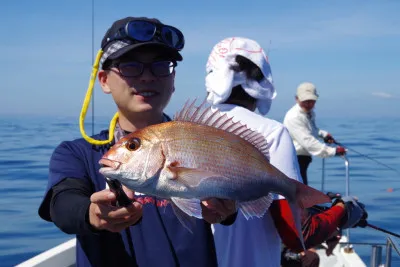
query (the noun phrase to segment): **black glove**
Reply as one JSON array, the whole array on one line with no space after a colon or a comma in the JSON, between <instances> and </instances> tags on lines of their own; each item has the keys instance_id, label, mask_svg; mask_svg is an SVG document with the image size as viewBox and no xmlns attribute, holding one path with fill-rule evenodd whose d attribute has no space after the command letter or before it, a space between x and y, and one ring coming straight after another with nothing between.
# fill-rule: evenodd
<instances>
[{"instance_id":1,"label":"black glove","mask_svg":"<svg viewBox=\"0 0 400 267\"><path fill-rule=\"evenodd\" d=\"M326 194L331 200L339 198L343 197L342 196L340 193L328 192Z\"/></svg>"},{"instance_id":2,"label":"black glove","mask_svg":"<svg viewBox=\"0 0 400 267\"><path fill-rule=\"evenodd\" d=\"M324 142L327 143L332 144L336 142L334 138L328 133L328 135L323 138Z\"/></svg>"},{"instance_id":3,"label":"black glove","mask_svg":"<svg viewBox=\"0 0 400 267\"><path fill-rule=\"evenodd\" d=\"M353 226L354 228L357 227L365 228L368 224L367 222L368 214L366 210L365 209L365 205L359 202L358 201L359 206L363 209L364 213L362 217L358 223L354 226Z\"/></svg>"},{"instance_id":4,"label":"black glove","mask_svg":"<svg viewBox=\"0 0 400 267\"><path fill-rule=\"evenodd\" d=\"M361 227L365 227L366 225L366 220L368 216L367 212L365 210L365 205L357 201L354 197L350 196L345 197L341 198L336 199L336 200L333 205L335 205L339 202L342 202L345 206L346 215L344 216L340 225L341 230L342 229L353 228L358 226Z\"/></svg>"}]
</instances>

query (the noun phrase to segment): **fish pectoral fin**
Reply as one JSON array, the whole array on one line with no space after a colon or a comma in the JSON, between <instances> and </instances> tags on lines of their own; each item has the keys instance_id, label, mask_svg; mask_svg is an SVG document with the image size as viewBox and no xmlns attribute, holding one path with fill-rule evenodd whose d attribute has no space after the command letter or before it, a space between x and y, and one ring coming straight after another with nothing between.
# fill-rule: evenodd
<instances>
[{"instance_id":1,"label":"fish pectoral fin","mask_svg":"<svg viewBox=\"0 0 400 267\"><path fill-rule=\"evenodd\" d=\"M178 174L175 169L178 165L179 167L179 163L178 161L175 161L168 163L164 171L167 178L172 180L178 178Z\"/></svg>"},{"instance_id":2,"label":"fish pectoral fin","mask_svg":"<svg viewBox=\"0 0 400 267\"><path fill-rule=\"evenodd\" d=\"M268 195L255 200L243 202L238 202L238 207L247 220L252 217L255 217L262 218L270 206L273 200L272 194L270 192Z\"/></svg>"},{"instance_id":3,"label":"fish pectoral fin","mask_svg":"<svg viewBox=\"0 0 400 267\"><path fill-rule=\"evenodd\" d=\"M190 216L202 219L202 211L200 201L199 199L186 199L182 198L172 197L171 200L178 208L186 214Z\"/></svg>"},{"instance_id":4,"label":"fish pectoral fin","mask_svg":"<svg viewBox=\"0 0 400 267\"><path fill-rule=\"evenodd\" d=\"M171 205L175 214L179 221L189 232L193 234L193 229L195 229L196 225L196 220L195 218L190 216L184 212L176 205L175 206L174 201Z\"/></svg>"},{"instance_id":5,"label":"fish pectoral fin","mask_svg":"<svg viewBox=\"0 0 400 267\"><path fill-rule=\"evenodd\" d=\"M182 167L168 166L169 171L173 173L173 177L182 183L189 187L197 187L202 181L206 179L219 178L225 178L221 175L210 171L199 169Z\"/></svg>"}]
</instances>

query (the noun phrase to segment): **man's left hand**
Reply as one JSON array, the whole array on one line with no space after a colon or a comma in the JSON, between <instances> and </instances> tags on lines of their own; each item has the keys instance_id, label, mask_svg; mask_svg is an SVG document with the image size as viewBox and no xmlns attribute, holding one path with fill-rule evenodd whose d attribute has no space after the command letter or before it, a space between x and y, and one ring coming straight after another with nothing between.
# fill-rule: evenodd
<instances>
[{"instance_id":1,"label":"man's left hand","mask_svg":"<svg viewBox=\"0 0 400 267\"><path fill-rule=\"evenodd\" d=\"M236 213L236 208L235 201L231 200L226 200L214 198L209 198L211 199L204 200L201 202L202 212L203 217L207 222L211 224L220 223L224 221L230 216Z\"/></svg>"},{"instance_id":2,"label":"man's left hand","mask_svg":"<svg viewBox=\"0 0 400 267\"><path fill-rule=\"evenodd\" d=\"M328 134L325 138L324 136L324 141L325 143L334 144L336 142L332 135L328 133Z\"/></svg>"}]
</instances>

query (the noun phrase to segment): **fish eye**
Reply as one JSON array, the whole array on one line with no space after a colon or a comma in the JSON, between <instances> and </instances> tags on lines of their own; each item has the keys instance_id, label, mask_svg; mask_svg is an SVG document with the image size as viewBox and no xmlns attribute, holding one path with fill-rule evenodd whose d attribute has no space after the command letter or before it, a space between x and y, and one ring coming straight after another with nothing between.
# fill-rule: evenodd
<instances>
[{"instance_id":1,"label":"fish eye","mask_svg":"<svg viewBox=\"0 0 400 267\"><path fill-rule=\"evenodd\" d=\"M140 146L140 139L136 138L135 138L131 140L130 140L125 144L127 145L125 145L128 150L133 151L137 150Z\"/></svg>"}]
</instances>

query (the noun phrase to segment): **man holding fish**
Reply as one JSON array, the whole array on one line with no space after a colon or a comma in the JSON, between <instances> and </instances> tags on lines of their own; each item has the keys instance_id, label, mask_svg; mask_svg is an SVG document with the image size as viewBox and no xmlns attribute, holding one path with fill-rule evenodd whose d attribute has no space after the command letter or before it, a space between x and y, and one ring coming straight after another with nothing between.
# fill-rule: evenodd
<instances>
[{"instance_id":1,"label":"man holding fish","mask_svg":"<svg viewBox=\"0 0 400 267\"><path fill-rule=\"evenodd\" d=\"M103 38L100 52L94 66L94 79L99 61L101 69L98 73L98 79L104 93L111 94L118 109L118 123L114 132L104 131L90 138L62 142L55 150L50 160L48 189L39 210L39 214L43 219L51 221L67 234L77 234L77 266L197 266L202 267L217 266L214 244L210 223L232 223L236 215L234 201L219 200L210 195L199 203L198 215L204 219L186 219L177 216L165 195L147 194L146 190L135 192L124 187L126 193L133 202L125 206L115 206L116 195L106 188L105 177L99 173L100 166L99 161L112 145L127 134L155 124L165 123L170 120L163 112L174 90L175 67L182 57L179 52L184 46L184 36L177 28L163 24L157 19L128 17L114 22ZM131 143L123 147L129 151L135 151L141 145L146 145L146 140L132 139ZM151 160L162 160L162 154L155 150L143 158L139 159L138 163ZM146 173L153 172L150 166L139 164L137 167L141 172L143 165ZM98 140L105 140L106 145L99 145ZM170 162L171 172L177 163ZM183 225L179 220L188 223ZM107 144L107 139L113 141ZM174 137L171 132L170 138Z\"/></svg>"}]
</instances>

